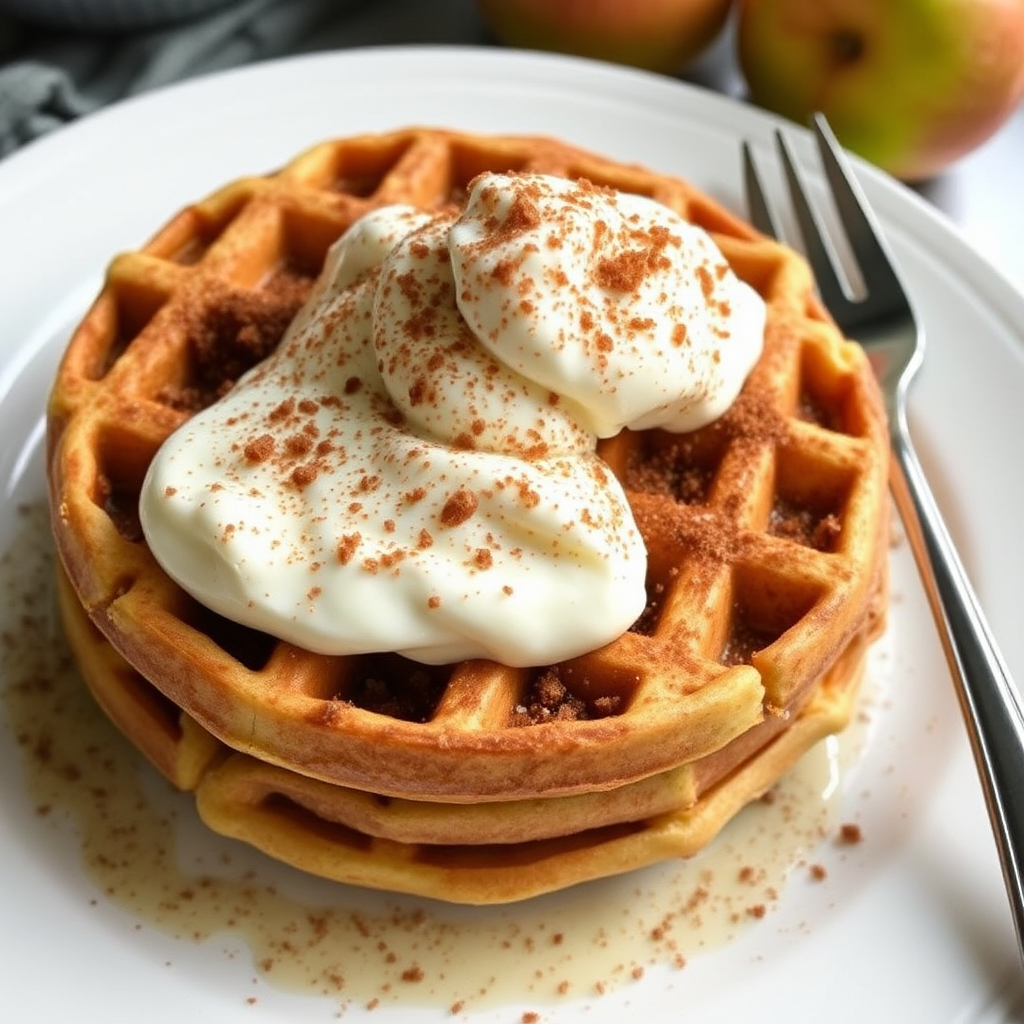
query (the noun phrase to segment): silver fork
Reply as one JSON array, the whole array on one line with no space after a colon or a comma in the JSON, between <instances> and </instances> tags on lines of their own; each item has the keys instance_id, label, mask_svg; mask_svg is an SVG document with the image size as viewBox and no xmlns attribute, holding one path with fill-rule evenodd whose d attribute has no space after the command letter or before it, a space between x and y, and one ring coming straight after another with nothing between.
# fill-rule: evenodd
<instances>
[{"instance_id":1,"label":"silver fork","mask_svg":"<svg viewBox=\"0 0 1024 1024\"><path fill-rule=\"evenodd\" d=\"M1024 785L1024 706L981 609L911 443L906 416L906 394L911 381L922 362L925 339L875 219L828 124L821 115L815 115L813 127L825 173L847 241L863 281L864 297L850 297L837 270L833 248L809 201L784 134L775 133L796 219L822 300L846 335L864 345L883 390L888 416L893 457L890 475L891 489L919 569L955 683L988 808L1010 903L1020 952L1024 957L1024 798L1015 795L1015 787ZM750 144L743 142L745 184L751 221L764 233L780 237L765 190L758 175Z\"/></svg>"}]
</instances>

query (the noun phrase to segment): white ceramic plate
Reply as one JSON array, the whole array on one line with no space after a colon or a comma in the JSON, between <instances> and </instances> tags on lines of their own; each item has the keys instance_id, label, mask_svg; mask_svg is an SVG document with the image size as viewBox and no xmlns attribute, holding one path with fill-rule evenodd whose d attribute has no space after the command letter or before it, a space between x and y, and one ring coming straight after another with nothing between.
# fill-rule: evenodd
<instances>
[{"instance_id":1,"label":"white ceramic plate","mask_svg":"<svg viewBox=\"0 0 1024 1024\"><path fill-rule=\"evenodd\" d=\"M0 164L0 360L0 481L4 483L3 549L17 543L24 525L13 510L42 496L42 416L47 384L69 327L88 300L111 253L137 244L178 207L237 175L268 170L321 137L422 123L498 132L542 132L691 178L735 207L741 204L738 139L752 137L769 167L771 120L735 102L656 77L564 59L471 50L416 49L353 52L270 64L194 82L119 105L49 137ZM532 986L455 1009L454 1019L618 1022L623 1019L955 1022L1011 1020L1022 1007L1018 961L986 818L946 671L906 547L893 552L893 605L890 631L874 661L868 725L860 725L860 755L845 761L831 821L857 821L864 841L842 849L828 836L807 853L765 915L724 944L683 935L688 964L681 971L653 963L639 979L600 996L578 989L551 999ZM301 978L262 971L242 938L231 937L227 910L207 909L202 943L133 911L122 893L107 894L85 867L76 828L38 813L15 720L0 733L0 953L3 1017L17 1020L286 1021L453 1019L450 1004L423 984L396 987L373 1009L354 975L341 993L317 994ZM1024 679L1024 636L1016 620L1024 558L1016 512L1024 503L1018 439L1023 435L1024 299L919 199L882 176L861 167L863 179L923 313L932 344L910 415L920 451L1012 670ZM256 857L223 852L178 803L173 848L154 855L152 874L198 854L208 868L220 857L251 869L252 914L269 913L259 888L285 889L292 906L353 905L368 915L410 912L416 903L304 882ZM646 900L676 907L680 872L674 868L519 910L455 913L422 904L425 919L444 918L452 956L459 957L459 930L478 935L489 914L514 936L518 917L547 913L567 928L607 925L612 943L632 885L646 885ZM516 979L514 943L494 953L491 971ZM17 647L18 609L6 609L4 627ZM807 858L828 868L824 880L807 883ZM341 970L358 971L359 954L338 949ZM56 742L74 732L74 722L54 722ZM125 859L150 856L126 839ZM810 163L812 150L802 136L797 151Z\"/></svg>"}]
</instances>

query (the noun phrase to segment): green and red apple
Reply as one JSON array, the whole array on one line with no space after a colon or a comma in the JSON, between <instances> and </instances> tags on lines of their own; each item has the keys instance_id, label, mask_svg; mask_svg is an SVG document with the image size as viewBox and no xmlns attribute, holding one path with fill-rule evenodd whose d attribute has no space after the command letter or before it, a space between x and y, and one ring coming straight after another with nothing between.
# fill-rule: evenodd
<instances>
[{"instance_id":1,"label":"green and red apple","mask_svg":"<svg viewBox=\"0 0 1024 1024\"><path fill-rule=\"evenodd\" d=\"M805 125L814 111L824 112L841 143L899 178L913 182L933 176L990 137L1015 110L1024 96L1024 0L739 0L736 25L738 57L753 103Z\"/></svg>"},{"instance_id":2,"label":"green and red apple","mask_svg":"<svg viewBox=\"0 0 1024 1024\"><path fill-rule=\"evenodd\" d=\"M516 47L554 51L589 57L667 73L679 71L706 49L724 27L732 6L732 0L478 0L479 9L491 30L500 41Z\"/></svg>"}]
</instances>

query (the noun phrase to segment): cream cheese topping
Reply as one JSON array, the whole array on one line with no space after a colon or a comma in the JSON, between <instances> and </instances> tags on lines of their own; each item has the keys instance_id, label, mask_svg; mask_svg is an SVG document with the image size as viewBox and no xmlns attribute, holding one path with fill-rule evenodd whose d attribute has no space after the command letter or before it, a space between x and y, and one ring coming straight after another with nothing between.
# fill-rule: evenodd
<instances>
[{"instance_id":1,"label":"cream cheese topping","mask_svg":"<svg viewBox=\"0 0 1024 1024\"><path fill-rule=\"evenodd\" d=\"M595 453L596 440L627 426L689 430L720 415L733 401L761 349L765 311L757 295L734 276L709 237L651 200L540 175L485 175L475 181L464 212L430 215L404 207L385 207L360 220L335 244L312 294L273 355L247 373L225 398L192 417L156 453L143 488L140 509L146 540L166 572L207 608L325 655L393 651L433 665L481 656L516 666L548 664L595 649L627 630L645 607L646 552L621 486Z\"/></svg>"}]
</instances>

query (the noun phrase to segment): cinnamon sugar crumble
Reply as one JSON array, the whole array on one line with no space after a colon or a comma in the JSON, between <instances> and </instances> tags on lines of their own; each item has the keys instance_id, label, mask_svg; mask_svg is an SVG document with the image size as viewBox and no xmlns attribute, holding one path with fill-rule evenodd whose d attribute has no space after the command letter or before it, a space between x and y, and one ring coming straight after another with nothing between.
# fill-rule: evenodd
<instances>
[{"instance_id":1,"label":"cinnamon sugar crumble","mask_svg":"<svg viewBox=\"0 0 1024 1024\"><path fill-rule=\"evenodd\" d=\"M448 528L453 528L461 525L468 521L476 512L478 505L478 498L469 488L460 488L447 499L440 513L440 520L442 525Z\"/></svg>"},{"instance_id":2,"label":"cinnamon sugar crumble","mask_svg":"<svg viewBox=\"0 0 1024 1024\"><path fill-rule=\"evenodd\" d=\"M769 534L786 539L822 552L834 551L841 532L841 520L835 513L819 515L806 508L801 508L779 499L773 508L769 521Z\"/></svg>"},{"instance_id":3,"label":"cinnamon sugar crumble","mask_svg":"<svg viewBox=\"0 0 1024 1024\"><path fill-rule=\"evenodd\" d=\"M620 695L605 695L586 701L573 694L565 684L563 675L573 673L570 666L552 666L537 675L522 702L513 708L509 723L514 727L536 725L552 721L578 721L611 716L620 712L623 700ZM586 680L582 680L582 686L587 686Z\"/></svg>"},{"instance_id":4,"label":"cinnamon sugar crumble","mask_svg":"<svg viewBox=\"0 0 1024 1024\"><path fill-rule=\"evenodd\" d=\"M188 340L193 370L191 382L179 387L164 386L157 395L157 400L176 409L194 413L222 397L242 374L262 360L276 348L286 329L311 289L311 279L288 268L281 268L253 292L229 289L222 285L209 284L188 312L179 312L182 333Z\"/></svg>"}]
</instances>

